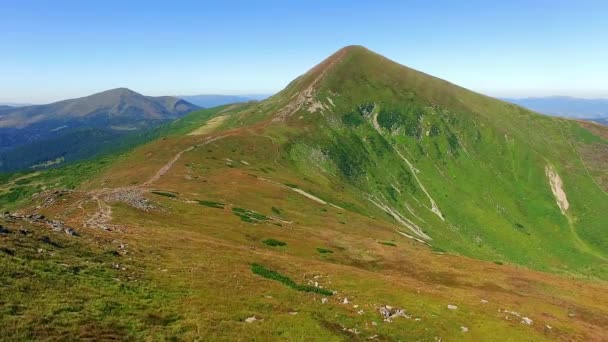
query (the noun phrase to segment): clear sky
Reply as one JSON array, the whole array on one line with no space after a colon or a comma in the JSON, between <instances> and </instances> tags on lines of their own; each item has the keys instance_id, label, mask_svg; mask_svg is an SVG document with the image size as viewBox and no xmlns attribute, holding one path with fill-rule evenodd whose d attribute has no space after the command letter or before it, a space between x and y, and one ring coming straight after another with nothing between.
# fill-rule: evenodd
<instances>
[{"instance_id":1,"label":"clear sky","mask_svg":"<svg viewBox=\"0 0 608 342\"><path fill-rule=\"evenodd\" d=\"M521 97L529 96L566 95L585 97L608 97L608 1L561 0L457 1L225 1L130 1L124 0L56 1L0 0L0 102L19 102L40 103L81 96L116 87L127 87L147 95L273 93L339 48L353 44L363 45L400 63L489 95Z\"/></svg>"}]
</instances>

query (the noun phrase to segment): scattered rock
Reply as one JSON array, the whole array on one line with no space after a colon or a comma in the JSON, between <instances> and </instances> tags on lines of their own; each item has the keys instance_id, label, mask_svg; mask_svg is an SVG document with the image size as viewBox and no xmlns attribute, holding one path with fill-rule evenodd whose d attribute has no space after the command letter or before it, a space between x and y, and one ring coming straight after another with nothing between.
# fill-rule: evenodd
<instances>
[{"instance_id":1,"label":"scattered rock","mask_svg":"<svg viewBox=\"0 0 608 342\"><path fill-rule=\"evenodd\" d=\"M72 228L68 227L67 226L64 230L67 235L74 236L79 236L77 232Z\"/></svg>"},{"instance_id":2,"label":"scattered rock","mask_svg":"<svg viewBox=\"0 0 608 342\"><path fill-rule=\"evenodd\" d=\"M342 301L342 304L349 304L349 302L348 298L345 297Z\"/></svg>"},{"instance_id":3,"label":"scattered rock","mask_svg":"<svg viewBox=\"0 0 608 342\"><path fill-rule=\"evenodd\" d=\"M552 330L553 328L553 327L547 324L545 324L545 326L548 330Z\"/></svg>"},{"instance_id":4,"label":"scattered rock","mask_svg":"<svg viewBox=\"0 0 608 342\"><path fill-rule=\"evenodd\" d=\"M324 304L328 303L328 299L327 298L323 298L322 297L321 302Z\"/></svg>"},{"instance_id":5,"label":"scattered rock","mask_svg":"<svg viewBox=\"0 0 608 342\"><path fill-rule=\"evenodd\" d=\"M364 311L363 310L359 310L358 312L357 310L357 314L362 315L364 314Z\"/></svg>"},{"instance_id":6,"label":"scattered rock","mask_svg":"<svg viewBox=\"0 0 608 342\"><path fill-rule=\"evenodd\" d=\"M458 309L458 306L450 304L448 304L447 307L449 310L454 310Z\"/></svg>"},{"instance_id":7,"label":"scattered rock","mask_svg":"<svg viewBox=\"0 0 608 342\"><path fill-rule=\"evenodd\" d=\"M143 191L138 189L121 189L120 191L116 191L112 192L104 197L103 199L109 202L122 202L127 204L137 209L147 212L155 208L155 206L150 203L150 201L143 196Z\"/></svg>"},{"instance_id":8,"label":"scattered rock","mask_svg":"<svg viewBox=\"0 0 608 342\"><path fill-rule=\"evenodd\" d=\"M379 312L386 322L392 322L392 320L398 317L411 318L411 317L406 314L404 309L395 309L394 311L392 306L391 306L386 305L379 308Z\"/></svg>"},{"instance_id":9,"label":"scattered rock","mask_svg":"<svg viewBox=\"0 0 608 342\"><path fill-rule=\"evenodd\" d=\"M377 326L379 324L377 322L373 321L370 323L374 326Z\"/></svg>"},{"instance_id":10,"label":"scattered rock","mask_svg":"<svg viewBox=\"0 0 608 342\"><path fill-rule=\"evenodd\" d=\"M461 331L461 332L465 333L469 331L469 329L467 327L463 326L460 327Z\"/></svg>"},{"instance_id":11,"label":"scattered rock","mask_svg":"<svg viewBox=\"0 0 608 342\"><path fill-rule=\"evenodd\" d=\"M288 313L291 315L296 315L299 313L295 311L292 311Z\"/></svg>"},{"instance_id":12,"label":"scattered rock","mask_svg":"<svg viewBox=\"0 0 608 342\"><path fill-rule=\"evenodd\" d=\"M386 319L388 319L391 315L391 314L390 310L383 306L379 309L379 313Z\"/></svg>"},{"instance_id":13,"label":"scattered rock","mask_svg":"<svg viewBox=\"0 0 608 342\"><path fill-rule=\"evenodd\" d=\"M481 299L481 303L485 304L489 302L488 301L484 299Z\"/></svg>"},{"instance_id":14,"label":"scattered rock","mask_svg":"<svg viewBox=\"0 0 608 342\"><path fill-rule=\"evenodd\" d=\"M245 322L248 323L252 323L258 320L258 319L255 315L250 317L249 317L245 319Z\"/></svg>"}]
</instances>

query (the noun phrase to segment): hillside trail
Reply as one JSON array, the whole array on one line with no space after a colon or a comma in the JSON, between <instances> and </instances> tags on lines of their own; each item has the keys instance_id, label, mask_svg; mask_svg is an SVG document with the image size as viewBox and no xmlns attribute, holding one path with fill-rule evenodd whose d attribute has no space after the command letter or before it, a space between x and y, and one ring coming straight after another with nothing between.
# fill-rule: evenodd
<instances>
[{"instance_id":1,"label":"hillside trail","mask_svg":"<svg viewBox=\"0 0 608 342\"><path fill-rule=\"evenodd\" d=\"M84 204L91 202L95 202L97 207L95 212L83 222L85 227L98 228L109 231L112 227L108 224L112 219L112 210L108 202L113 201L121 201L126 202L140 209L147 210L151 208L147 201L143 196L144 191L151 185L157 181L167 173L182 156L185 153L197 148L238 133L233 132L225 134L206 138L204 142L192 145L184 149L179 151L147 180L143 184L112 188L104 188L92 190L85 193L83 198L76 202L75 204L81 211L85 211Z\"/></svg>"}]
</instances>

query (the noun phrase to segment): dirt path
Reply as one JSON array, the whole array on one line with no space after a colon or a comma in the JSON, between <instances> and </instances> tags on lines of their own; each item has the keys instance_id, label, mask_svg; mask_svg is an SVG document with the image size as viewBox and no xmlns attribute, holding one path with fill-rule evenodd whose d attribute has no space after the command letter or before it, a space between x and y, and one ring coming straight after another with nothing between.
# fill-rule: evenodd
<instances>
[{"instance_id":1,"label":"dirt path","mask_svg":"<svg viewBox=\"0 0 608 342\"><path fill-rule=\"evenodd\" d=\"M110 188L98 189L87 192L84 198L78 201L78 207L84 210L84 203L92 201L97 204L97 211L87 219L83 224L88 227L100 228L106 230L110 228L109 223L112 219L112 211L111 206L106 203L110 201L126 201L130 204L141 209L148 210L147 200L143 196L143 192L147 189L144 189L157 181L168 172L181 157L185 153L190 151L197 147L206 145L229 136L234 135L234 133L207 138L204 142L190 146L178 152L152 176L142 184L138 185L115 188Z\"/></svg>"}]
</instances>

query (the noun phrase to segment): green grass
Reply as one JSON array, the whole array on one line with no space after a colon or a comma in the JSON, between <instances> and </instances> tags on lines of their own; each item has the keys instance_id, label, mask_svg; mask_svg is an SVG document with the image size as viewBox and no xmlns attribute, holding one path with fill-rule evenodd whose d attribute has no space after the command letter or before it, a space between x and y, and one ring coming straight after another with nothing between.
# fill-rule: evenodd
<instances>
[{"instance_id":1,"label":"green grass","mask_svg":"<svg viewBox=\"0 0 608 342\"><path fill-rule=\"evenodd\" d=\"M104 246L100 246L87 238L71 238L63 234L54 234L44 229L26 226L28 231L25 236L14 229L12 233L0 239L0 278L3 284L0 288L0 323L3 328L3 337L12 340L36 340L69 336L74 339L84 339L103 336L110 339L126 340L139 339L146 334L150 326L152 316L159 332L164 330L169 336L172 322L180 318L180 313L175 310L175 293L161 289L158 285L152 285L150 279L138 273L146 267L122 256ZM118 264L126 270L115 269L112 264ZM4 226L13 226L10 222Z\"/></svg>"},{"instance_id":2,"label":"green grass","mask_svg":"<svg viewBox=\"0 0 608 342\"><path fill-rule=\"evenodd\" d=\"M329 290L307 285L302 285L295 283L292 279L277 272L270 270L263 266L258 264L253 263L251 267L252 272L265 278L277 281L282 283L293 289L298 291L309 292L330 296L334 293Z\"/></svg>"}]
</instances>

